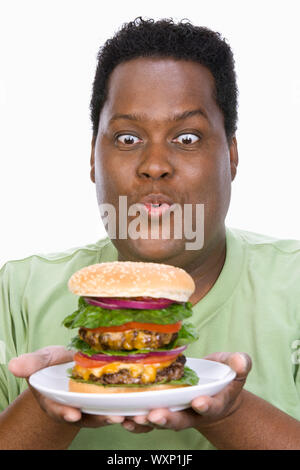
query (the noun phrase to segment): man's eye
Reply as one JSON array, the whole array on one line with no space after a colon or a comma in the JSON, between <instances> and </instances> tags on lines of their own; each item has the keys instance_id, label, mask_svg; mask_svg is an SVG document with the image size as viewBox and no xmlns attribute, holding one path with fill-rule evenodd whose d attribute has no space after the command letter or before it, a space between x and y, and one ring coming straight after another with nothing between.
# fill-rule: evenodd
<instances>
[{"instance_id":1,"label":"man's eye","mask_svg":"<svg viewBox=\"0 0 300 470\"><path fill-rule=\"evenodd\" d=\"M188 134L182 134L177 137L173 140L174 142L186 145L190 145L195 143L199 141L200 140L198 136L194 134L186 133Z\"/></svg>"},{"instance_id":2,"label":"man's eye","mask_svg":"<svg viewBox=\"0 0 300 470\"><path fill-rule=\"evenodd\" d=\"M122 144L125 145L133 145L140 142L141 140L137 137L133 135L128 134L124 134L122 135L118 135L116 139L117 142Z\"/></svg>"}]
</instances>

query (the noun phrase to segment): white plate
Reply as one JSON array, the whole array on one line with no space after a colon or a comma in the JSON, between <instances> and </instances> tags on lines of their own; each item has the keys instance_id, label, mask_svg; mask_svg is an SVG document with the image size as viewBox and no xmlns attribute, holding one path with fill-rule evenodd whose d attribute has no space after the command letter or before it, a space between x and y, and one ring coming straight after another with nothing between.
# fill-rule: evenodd
<instances>
[{"instance_id":1,"label":"white plate","mask_svg":"<svg viewBox=\"0 0 300 470\"><path fill-rule=\"evenodd\" d=\"M187 358L186 365L195 371L199 377L199 381L198 385L179 388L172 390L168 389L156 391L136 392L131 392L114 394L80 393L68 391L68 382L69 380L67 370L75 364L72 362L49 367L41 370L33 374L29 380L30 384L41 393L54 401L81 409L85 413L99 415L117 415L126 416L143 415L148 413L152 409L163 407L168 408L172 411L177 411L185 409L189 407L192 400L196 397L202 395L206 395L213 396L221 390L235 378L235 372L228 366L221 363L202 359Z\"/></svg>"}]
</instances>

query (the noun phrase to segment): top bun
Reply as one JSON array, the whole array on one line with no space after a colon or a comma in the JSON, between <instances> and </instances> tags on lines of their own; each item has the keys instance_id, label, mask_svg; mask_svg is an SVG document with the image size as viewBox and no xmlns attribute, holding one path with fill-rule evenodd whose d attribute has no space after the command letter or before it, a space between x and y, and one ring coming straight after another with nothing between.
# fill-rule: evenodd
<instances>
[{"instance_id":1,"label":"top bun","mask_svg":"<svg viewBox=\"0 0 300 470\"><path fill-rule=\"evenodd\" d=\"M116 261L91 265L83 268L72 275L68 283L69 291L81 296L106 297L133 297L144 296L156 298L165 298L173 300L186 302L195 290L195 285L191 276L181 268L157 263L135 262L120 262Z\"/></svg>"}]
</instances>

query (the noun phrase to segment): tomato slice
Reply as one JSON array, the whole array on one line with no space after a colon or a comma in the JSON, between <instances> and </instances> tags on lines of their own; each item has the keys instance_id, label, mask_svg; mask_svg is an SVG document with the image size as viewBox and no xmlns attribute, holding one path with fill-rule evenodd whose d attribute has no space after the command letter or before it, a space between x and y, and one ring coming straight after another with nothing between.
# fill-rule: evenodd
<instances>
[{"instance_id":1,"label":"tomato slice","mask_svg":"<svg viewBox=\"0 0 300 470\"><path fill-rule=\"evenodd\" d=\"M92 331L97 333L116 332L120 332L132 329L146 330L165 333L174 333L179 331L181 327L181 321L173 324L160 325L160 324L151 323L129 322L119 326L114 326L93 328L84 328L88 331Z\"/></svg>"},{"instance_id":2,"label":"tomato slice","mask_svg":"<svg viewBox=\"0 0 300 470\"><path fill-rule=\"evenodd\" d=\"M84 356L77 352L74 356L74 361L80 366L86 368L101 367L108 364L108 362L105 362L97 360L93 360Z\"/></svg>"}]
</instances>

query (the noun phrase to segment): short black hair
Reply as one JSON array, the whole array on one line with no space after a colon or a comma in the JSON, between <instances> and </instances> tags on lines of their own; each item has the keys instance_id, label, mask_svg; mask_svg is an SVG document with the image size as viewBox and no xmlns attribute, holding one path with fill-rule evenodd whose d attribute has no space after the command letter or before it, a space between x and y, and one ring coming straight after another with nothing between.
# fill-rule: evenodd
<instances>
[{"instance_id":1,"label":"short black hair","mask_svg":"<svg viewBox=\"0 0 300 470\"><path fill-rule=\"evenodd\" d=\"M208 68L214 77L215 85L215 99L224 116L224 125L228 143L234 135L237 127L238 92L233 54L229 45L219 32L213 31L206 27L195 26L185 19L175 24L174 19L161 19L156 21L152 19L145 19L138 17L134 21L124 24L119 31L100 48L97 57L97 65L92 90L92 95L90 104L91 118L94 138L97 136L100 114L107 96L107 84L111 73L118 64L139 57L165 57L177 59L190 60L197 62Z\"/></svg>"}]
</instances>

